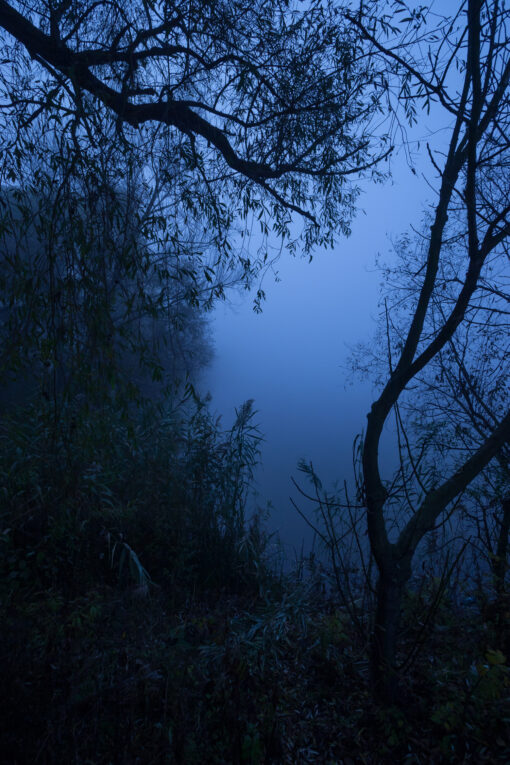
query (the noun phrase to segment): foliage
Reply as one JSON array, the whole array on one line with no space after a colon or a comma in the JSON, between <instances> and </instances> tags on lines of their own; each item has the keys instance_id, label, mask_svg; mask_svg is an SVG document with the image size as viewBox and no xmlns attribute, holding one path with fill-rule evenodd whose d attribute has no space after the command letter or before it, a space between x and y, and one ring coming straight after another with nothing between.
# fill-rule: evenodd
<instances>
[{"instance_id":1,"label":"foliage","mask_svg":"<svg viewBox=\"0 0 510 765\"><path fill-rule=\"evenodd\" d=\"M315 583L289 579L267 580L262 590L196 592L185 590L177 601L169 589L150 587L148 593L95 581L79 597L63 597L60 587L33 590L27 580L14 602L3 608L2 633L4 687L10 701L1 732L4 755L11 763L64 760L72 762L212 762L260 763L387 762L507 762L509 750L508 727L510 704L507 661L499 649L489 648L482 623L475 623L472 614L445 610L437 621L433 645L403 680L404 707L383 709L372 704L366 646L362 645L347 613L334 598L318 594ZM458 649L459 629L466 635L461 653ZM23 736L28 715L31 722L31 737Z\"/></svg>"},{"instance_id":2,"label":"foliage","mask_svg":"<svg viewBox=\"0 0 510 765\"><path fill-rule=\"evenodd\" d=\"M210 357L203 314L190 304L183 275L177 278L176 254L169 251L164 258L156 259L144 233L154 211L140 201L143 190L124 167L126 187L119 184L112 170L104 170L99 187L76 162L54 154L40 166L37 180L20 188L5 189L0 201L0 238L2 250L2 276L0 282L1 319L0 323L2 395L5 405L43 396L53 403L56 419L62 406L81 399L84 407L107 405L121 406L160 401L179 381L196 378L197 371Z\"/></svg>"},{"instance_id":3,"label":"foliage","mask_svg":"<svg viewBox=\"0 0 510 765\"><path fill-rule=\"evenodd\" d=\"M431 640L403 679L404 710L375 708L370 692L367 643L342 600L324 584L323 572L313 564L285 577L272 575L266 555L267 533L244 515L247 492L259 442L251 401L240 407L233 429L223 433L204 407L190 402L163 419L138 416L128 429L124 417L101 413L60 429L61 439L55 443L51 411L26 410L3 421L1 436L2 533L0 538L2 674L8 705L0 733L5 760L18 764L38 759L42 762L192 762L286 763L420 761L433 755L437 763L461 756L468 762L506 762L510 748L506 718L510 714L507 663L496 633L478 610L461 611L446 599L437 611ZM417 622L435 594L424 587L404 615L404 652L414 650ZM469 637L458 652L458 630ZM24 735L30 717L31 737Z\"/></svg>"},{"instance_id":4,"label":"foliage","mask_svg":"<svg viewBox=\"0 0 510 765\"><path fill-rule=\"evenodd\" d=\"M311 493L293 481L301 497L309 503L313 503L313 509L308 513L304 513L293 500L293 505L314 533L314 538L318 545L318 572L314 558L312 568L316 576L320 572L324 587L333 588L357 630L359 639L365 642L373 608L374 582L374 561L365 539L365 530L364 506L351 500L345 483L343 491L326 491L311 462L300 461L299 468L311 485ZM362 446L359 439L355 439L353 454L355 469ZM360 498L361 484L358 484L358 499ZM321 563L325 558L325 566Z\"/></svg>"},{"instance_id":5,"label":"foliage","mask_svg":"<svg viewBox=\"0 0 510 765\"><path fill-rule=\"evenodd\" d=\"M191 273L215 281L219 295L223 290L222 266L237 262L247 280L267 262L267 235L272 231L295 249L290 227L293 213L301 214L304 225L300 237L308 253L315 242L331 243L338 231L347 232L358 190L350 177L373 176L379 160L389 154L390 146L378 126L384 87L369 57L364 56L359 34L335 2L290 3L285 0L238 0L228 3L197 0L167 4L132 2L51 3L44 0L27 3L0 2L0 19L5 50L0 79L2 95L2 180L16 181L27 176L27 166L43 135L54 135L54 143L87 168L91 178L98 177L97 153L106 149L109 165L116 166L129 157L162 205L155 225L159 235L172 249L192 255ZM247 238L253 224L261 231L263 242L257 254L236 243L237 234ZM204 263L201 247L190 246L188 232L197 229L217 257Z\"/></svg>"},{"instance_id":6,"label":"foliage","mask_svg":"<svg viewBox=\"0 0 510 765\"><path fill-rule=\"evenodd\" d=\"M122 414L111 410L92 413L80 420L70 411L58 430L59 440L55 442L51 408L22 410L3 423L0 473L2 477L4 541L10 556L8 565L10 580L28 577L39 587L55 587L60 581L74 594L78 578L100 576L109 582L119 578L142 586L156 577L192 582L198 587L220 582L224 576L240 583L247 572L255 549L243 516L259 439L250 403L242 406L233 429L224 435L201 404L186 414L177 409L164 420L154 417L126 422Z\"/></svg>"}]
</instances>

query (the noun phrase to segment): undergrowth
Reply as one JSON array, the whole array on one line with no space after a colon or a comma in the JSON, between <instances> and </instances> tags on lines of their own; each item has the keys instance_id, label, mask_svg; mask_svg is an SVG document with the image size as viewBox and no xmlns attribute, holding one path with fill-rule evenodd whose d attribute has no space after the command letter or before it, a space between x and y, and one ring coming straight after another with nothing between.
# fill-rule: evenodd
<instances>
[{"instance_id":1,"label":"undergrowth","mask_svg":"<svg viewBox=\"0 0 510 765\"><path fill-rule=\"evenodd\" d=\"M259 517L245 518L245 507L260 440L250 402L241 407L232 430L226 431L199 404L158 419L128 421L109 412L63 412L56 432L51 411L25 410L3 420L0 436L1 536L1 667L5 705L1 725L2 761L14 765L27 763L130 764L139 763L351 763L507 762L510 758L510 682L504 632L475 606L461 610L443 593L439 604L432 585L407 596L403 616L403 655L421 640L420 623L431 601L436 604L434 618L412 664L402 673L401 706L382 710L373 703L369 683L367 634L363 638L324 569L311 562L292 574L276 574L269 561L270 541Z\"/></svg>"}]
</instances>

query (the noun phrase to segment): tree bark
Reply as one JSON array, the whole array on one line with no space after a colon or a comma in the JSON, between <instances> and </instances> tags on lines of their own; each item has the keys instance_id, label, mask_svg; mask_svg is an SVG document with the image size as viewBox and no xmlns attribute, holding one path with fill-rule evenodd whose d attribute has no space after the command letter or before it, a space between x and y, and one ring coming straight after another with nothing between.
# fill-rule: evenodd
<instances>
[{"instance_id":1,"label":"tree bark","mask_svg":"<svg viewBox=\"0 0 510 765\"><path fill-rule=\"evenodd\" d=\"M493 567L495 591L498 599L502 598L505 588L505 577L507 566L508 545L510 530L510 495L502 501L502 517L500 521L500 527L498 536L496 556Z\"/></svg>"},{"instance_id":2,"label":"tree bark","mask_svg":"<svg viewBox=\"0 0 510 765\"><path fill-rule=\"evenodd\" d=\"M371 661L371 671L374 693L377 700L385 704L396 704L398 692L398 676L396 658L397 639L399 630L403 582L396 572L387 574L381 574L378 582L376 596L376 609L375 620L372 638Z\"/></svg>"},{"instance_id":3,"label":"tree bark","mask_svg":"<svg viewBox=\"0 0 510 765\"><path fill-rule=\"evenodd\" d=\"M506 614L509 606L506 591L505 582L505 578L508 565L508 549L510 530L510 496L503 498L502 507L502 514L498 537L496 554L493 564L493 577L495 593L495 598L494 607L497 638L499 643L503 646L505 651L508 651L509 639L507 632L508 621Z\"/></svg>"}]
</instances>

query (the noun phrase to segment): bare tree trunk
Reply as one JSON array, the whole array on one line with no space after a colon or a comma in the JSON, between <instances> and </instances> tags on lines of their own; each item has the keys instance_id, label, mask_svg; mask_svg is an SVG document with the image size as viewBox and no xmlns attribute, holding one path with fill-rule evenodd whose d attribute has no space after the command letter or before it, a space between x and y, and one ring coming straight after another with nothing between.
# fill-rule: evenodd
<instances>
[{"instance_id":1,"label":"bare tree trunk","mask_svg":"<svg viewBox=\"0 0 510 765\"><path fill-rule=\"evenodd\" d=\"M504 615L508 609L508 601L506 596L505 583L505 577L508 564L507 560L510 529L510 496L503 498L502 507L502 515L499 526L496 555L493 561L493 578L495 593L495 601L492 607L495 618L498 641L507 640L506 632L507 620Z\"/></svg>"},{"instance_id":2,"label":"bare tree trunk","mask_svg":"<svg viewBox=\"0 0 510 765\"><path fill-rule=\"evenodd\" d=\"M494 583L496 593L498 600L503 596L505 588L505 576L507 565L508 545L510 530L510 495L502 501L502 517L500 523L497 545L496 557L493 565Z\"/></svg>"},{"instance_id":3,"label":"bare tree trunk","mask_svg":"<svg viewBox=\"0 0 510 765\"><path fill-rule=\"evenodd\" d=\"M398 687L398 677L396 661L396 652L399 629L403 583L397 572L381 574L377 585L375 622L372 636L371 657L371 671L374 693L377 699L386 704L393 704L397 701Z\"/></svg>"}]
</instances>

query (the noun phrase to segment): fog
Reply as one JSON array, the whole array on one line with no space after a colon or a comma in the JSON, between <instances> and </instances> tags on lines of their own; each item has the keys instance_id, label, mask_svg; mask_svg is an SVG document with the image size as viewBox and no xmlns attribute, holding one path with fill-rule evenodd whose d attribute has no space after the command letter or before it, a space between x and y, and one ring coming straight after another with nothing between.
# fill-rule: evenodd
<instances>
[{"instance_id":1,"label":"fog","mask_svg":"<svg viewBox=\"0 0 510 765\"><path fill-rule=\"evenodd\" d=\"M216 355L205 377L205 388L212 394L212 409L221 415L225 426L232 424L236 406L253 397L264 439L252 507L271 505L267 527L278 531L289 558L311 547L313 534L291 504L289 497L299 500L291 476L306 488L305 477L296 469L299 459L311 460L325 488L352 480L352 441L365 427L366 417L376 391L368 381L362 381L350 372L349 356L356 343L371 343L375 333L381 275L376 266L377 255L387 262L391 259L392 240L414 227L419 227L428 204L435 201L434 182L437 176L429 160L426 143L435 151L444 149L450 138L450 119L441 107L432 104L429 115L422 111L414 128L402 129L401 142L391 157L391 179L382 184L364 184L349 238L339 238L334 251L315 251L312 262L283 254L277 265L279 283L268 275L263 285L267 298L261 315L253 312L253 294L230 294L226 302L217 306L211 320ZM380 456L383 470L397 465L390 434L386 434ZM453 0L430 4L442 13L456 14L459 5ZM313 505L300 501L301 510L309 512Z\"/></svg>"},{"instance_id":2,"label":"fog","mask_svg":"<svg viewBox=\"0 0 510 765\"><path fill-rule=\"evenodd\" d=\"M387 259L391 256L391 240L420 222L425 203L431 192L421 172L413 174L401 152L394 162L391 179L384 184L367 186L358 200L358 214L352 225L352 236L340 240L333 251L316 251L312 262L283 254L277 265L279 283L268 274L263 284L267 297L261 315L253 312L253 295L246 293L231 295L229 301L218 305L211 320L216 355L205 379L205 385L212 395L212 408L220 414L225 425L231 425L235 408L247 399L254 398L258 422L265 439L257 472L253 506L272 505L267 527L277 530L290 558L310 548L313 534L291 504L289 495L298 501L299 495L291 481L292 476L306 488L305 477L296 469L299 459L311 460L325 488L352 478L352 447L355 436L362 431L374 392L369 382L361 380L350 372L349 357L352 349L358 342L370 342L375 332L381 274L376 267L377 254ZM301 499L299 505L303 511L311 511L312 505ZM391 453L382 457L383 465L391 462Z\"/></svg>"}]
</instances>

